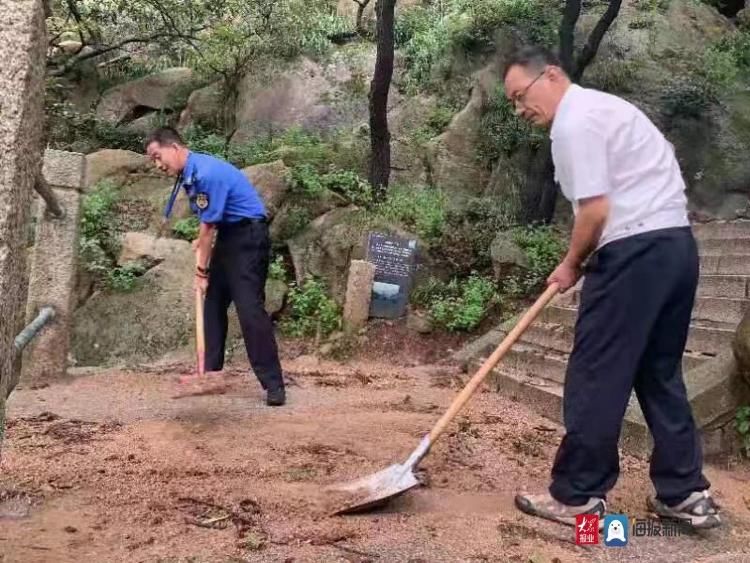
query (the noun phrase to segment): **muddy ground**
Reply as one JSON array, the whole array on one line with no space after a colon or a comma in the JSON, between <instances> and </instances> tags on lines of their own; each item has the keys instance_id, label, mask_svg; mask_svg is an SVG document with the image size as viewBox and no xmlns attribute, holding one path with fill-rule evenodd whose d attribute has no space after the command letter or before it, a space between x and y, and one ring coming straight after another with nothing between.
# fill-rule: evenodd
<instances>
[{"instance_id":1,"label":"muddy ground","mask_svg":"<svg viewBox=\"0 0 750 563\"><path fill-rule=\"evenodd\" d=\"M21 389L11 397L8 429L0 469L0 562L14 562L366 562L563 562L594 561L715 562L750 561L750 470L741 464L710 466L705 469L729 522L724 529L699 535L665 538L632 538L627 548L577 547L572 528L531 518L515 510L512 497L521 486L544 489L561 429L508 399L484 389L475 396L421 464L424 486L407 493L383 509L362 515L330 516L330 498L321 490L325 485L364 475L405 459L453 400L467 376L449 363L414 365L441 359L429 345L412 351L405 344L385 359L363 358L340 364L286 351L284 363L289 382L287 407L266 408L259 383L247 373L241 353L227 371L228 388L221 394L174 399L176 375L190 371L190 363L163 364L134 370L80 371L68 380L39 389ZM645 498L651 491L646 463L623 456L621 478L610 499L610 511L646 518ZM376 353L380 338L369 348Z\"/></svg>"}]
</instances>

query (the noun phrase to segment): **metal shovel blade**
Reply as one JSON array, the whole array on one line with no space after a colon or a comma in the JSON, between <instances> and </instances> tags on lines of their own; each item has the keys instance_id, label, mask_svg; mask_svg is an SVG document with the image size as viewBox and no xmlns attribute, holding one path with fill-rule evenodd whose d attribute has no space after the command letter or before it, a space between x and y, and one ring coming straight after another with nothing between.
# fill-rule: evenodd
<instances>
[{"instance_id":1,"label":"metal shovel blade","mask_svg":"<svg viewBox=\"0 0 750 563\"><path fill-rule=\"evenodd\" d=\"M414 471L417 465L429 449L429 436L426 436L404 464L394 464L374 474L349 482L330 486L327 490L344 494L343 507L332 513L336 515L361 511L386 504L389 501L413 488L422 484L415 475Z\"/></svg>"}]
</instances>

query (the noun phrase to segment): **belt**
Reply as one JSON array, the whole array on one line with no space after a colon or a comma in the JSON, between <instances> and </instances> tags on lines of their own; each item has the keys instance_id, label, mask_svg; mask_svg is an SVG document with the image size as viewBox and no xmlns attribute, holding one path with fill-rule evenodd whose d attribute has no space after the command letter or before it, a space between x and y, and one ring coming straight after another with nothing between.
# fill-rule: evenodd
<instances>
[{"instance_id":1,"label":"belt","mask_svg":"<svg viewBox=\"0 0 750 563\"><path fill-rule=\"evenodd\" d=\"M261 217L247 218L248 217L232 222L221 222L217 225L221 229L229 229L243 226L253 224L264 224L268 221L265 217Z\"/></svg>"}]
</instances>

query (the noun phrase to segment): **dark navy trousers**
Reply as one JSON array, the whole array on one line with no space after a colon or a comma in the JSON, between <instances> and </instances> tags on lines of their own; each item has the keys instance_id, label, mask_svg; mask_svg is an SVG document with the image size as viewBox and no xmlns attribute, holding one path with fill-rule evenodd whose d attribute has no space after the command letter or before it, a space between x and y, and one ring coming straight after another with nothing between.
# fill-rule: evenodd
<instances>
[{"instance_id":1,"label":"dark navy trousers","mask_svg":"<svg viewBox=\"0 0 750 563\"><path fill-rule=\"evenodd\" d=\"M223 370L228 322L228 307L233 301L237 312L249 361L256 376L265 390L274 391L284 385L273 324L265 309L265 288L270 258L270 239L266 222L251 222L238 225L219 225L210 265L209 282L204 309L206 355L205 364L207 372Z\"/></svg>"},{"instance_id":2,"label":"dark navy trousers","mask_svg":"<svg viewBox=\"0 0 750 563\"><path fill-rule=\"evenodd\" d=\"M619 477L618 441L626 408L634 389L654 440L654 447L650 463L650 475L660 500L671 506L680 502L692 492L708 488L709 484L702 472L702 447L687 397L681 369L681 363L696 293L699 271L697 246L690 227L658 230L636 235L608 243L593 254L586 267L573 346L565 378L563 404L566 433L559 448L553 465L550 492L555 499L569 505L582 505L591 497L605 498Z\"/></svg>"}]
</instances>

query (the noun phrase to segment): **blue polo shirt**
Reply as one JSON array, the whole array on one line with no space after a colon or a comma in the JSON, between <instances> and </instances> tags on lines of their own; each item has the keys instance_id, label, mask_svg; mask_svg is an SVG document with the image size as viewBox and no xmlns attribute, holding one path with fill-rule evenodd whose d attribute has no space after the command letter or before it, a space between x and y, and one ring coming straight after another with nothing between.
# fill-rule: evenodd
<instances>
[{"instance_id":1,"label":"blue polo shirt","mask_svg":"<svg viewBox=\"0 0 750 563\"><path fill-rule=\"evenodd\" d=\"M238 168L225 161L210 155L190 151L183 173L181 184L190 201L190 206L201 222L209 224L236 222L245 218L256 218L267 217L263 201L250 181ZM168 217L176 195L174 192L164 215Z\"/></svg>"}]
</instances>

